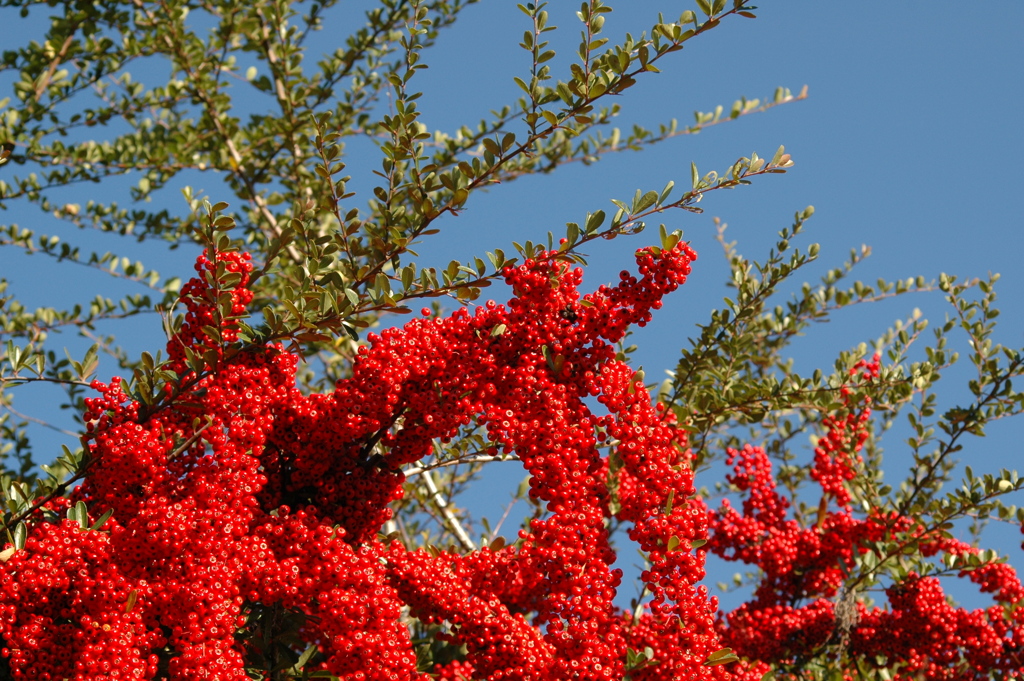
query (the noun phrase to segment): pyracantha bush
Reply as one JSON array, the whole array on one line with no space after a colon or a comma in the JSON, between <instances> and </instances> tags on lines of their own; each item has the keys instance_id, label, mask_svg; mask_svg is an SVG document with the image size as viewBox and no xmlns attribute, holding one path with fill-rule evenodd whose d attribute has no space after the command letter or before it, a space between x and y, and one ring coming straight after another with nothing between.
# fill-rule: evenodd
<instances>
[{"instance_id":1,"label":"pyracantha bush","mask_svg":"<svg viewBox=\"0 0 1024 681\"><path fill-rule=\"evenodd\" d=\"M894 541L913 542L922 556L944 554L953 558L977 554L979 550L948 535L943 527L932 527L903 514L868 512L855 517L846 483L857 478L862 444L869 438L871 397L861 390L879 375L879 357L859 362L850 371L851 384L841 388L842 414L823 418L825 433L818 441L810 477L820 485L821 495L816 522L802 524L788 514L793 501L779 494L769 458L763 448L751 446L729 451L727 462L734 469L728 481L744 495L741 511L727 501L712 515L710 548L718 557L759 567L760 579L750 601L718 618L718 627L726 644L747 660L733 667L739 677L758 681L768 669L797 669L831 643L858 662L858 672L846 675L850 678L899 665L888 678L909 681L967 681L993 678L1022 678L1024 672L1024 590L1013 568L1004 563L990 563L960 572L997 601L988 609L968 610L950 605L938 579L909 572L901 581L885 589L887 607L872 607L857 599L849 584L857 556L870 552L869 546Z\"/></svg>"},{"instance_id":2,"label":"pyracantha bush","mask_svg":"<svg viewBox=\"0 0 1024 681\"><path fill-rule=\"evenodd\" d=\"M801 665L831 645L869 669L898 667L898 679L961 680L1021 676L1024 590L1011 567L993 562L963 572L997 600L989 610L968 611L948 605L937 579L912 573L886 590L887 606L874 608L851 596L846 576L871 545L900 535L926 555L967 556L978 550L904 514L854 513L849 493L871 425L869 387L879 372L879 359L858 362L840 392L843 408L825 419L809 477L822 488L816 523L799 522L789 514L792 501L778 492L768 455L756 445L729 451L730 482L744 497L741 510L728 503L711 512L694 490L692 451L674 413L653 402L640 376L615 354L629 326L646 324L665 296L684 282L695 254L681 241L668 249L640 249L637 275L623 272L618 284L580 295L582 272L552 250L503 271L515 297L505 306L493 302L443 318L424 317L368 337L346 378L327 394L303 394L294 386L299 357L279 344L244 344L237 341L252 269L247 253L210 251L181 293L185 319L169 342L164 400L147 405L131 399L122 380L93 384L100 396L87 399L85 480L66 497L52 497L30 521L23 550L7 549L0 567L0 635L5 673L13 679L218 679L291 678L314 673L352 680L463 679L511 680L624 679L643 681L758 679L771 668L807 679ZM430 455L434 441L450 441L469 426L485 431L492 455L515 454L529 473L529 495L545 512L528 522L514 543L466 551L409 547L384 531L406 480L402 469ZM762 577L749 602L723 615L703 585L705 550L758 567ZM626 614L612 603L623 578L609 537L613 522L627 525L629 538L648 560L640 577L652 599L643 608ZM438 659L422 659L409 630L413 621L431 630Z\"/></svg>"},{"instance_id":3,"label":"pyracantha bush","mask_svg":"<svg viewBox=\"0 0 1024 681\"><path fill-rule=\"evenodd\" d=\"M972 476L950 492L961 437L1023 410L1024 352L994 343L995 279L842 283L868 249L795 292L791 276L818 256L791 245L814 208L800 210L764 263L746 260L719 234L730 269L731 298L681 348L681 361L657 403L617 346L631 326L643 325L688 274L693 254L676 233L637 253L638 271L586 295L579 294L581 247L639 233L653 216L677 209L697 213L703 196L791 168L790 154L741 157L721 172L691 169L691 182L673 197L674 181L568 224L560 245L514 244L520 258L509 261L501 250L441 270L422 266L415 252L485 190L658 143L806 98L787 89L696 115L694 125L617 123L622 97L708 33L756 10L747 0L706 0L612 43L604 32L612 7L602 0L577 4L583 39L570 56L551 22L565 3L526 2L518 100L487 104L492 114L477 123L420 110L426 57L475 0L394 0L366 3L363 22L337 0L262 2L8 2L46 32L4 49L1 69L13 90L0 124L1 209L22 204L87 233L208 250L185 288L121 254L97 252L13 223L3 226L0 245L98 269L150 294L33 310L0 286L0 484L7 544L0 552L0 679L510 680L741 681L989 681L1022 676L1022 589L1013 569L951 535L957 521L1024 521L1001 497L1024 490L1017 472ZM867 351L840 353L836 374L801 377L787 353L792 338L848 306L938 288L955 310L916 363L909 350L926 328L916 315L877 340L892 363L861 359ZM518 460L529 475L530 516L512 543L488 529L490 545L477 549L444 499L495 459ZM83 423L82 447L37 466L27 427L53 423L14 411L12 389L32 382L60 386ZM96 326L137 314L163 312L177 301L185 310L180 324L170 319L166 362L143 352L135 362L113 336L96 339ZM906 407L913 468L899 491L884 490L870 409L889 423ZM345 334L444 295L467 306L501 276L513 289L512 301L421 318L354 343ZM703 586L706 551L753 568L757 582L747 603L723 613ZM945 340L954 329L970 338L971 402L938 416L933 384L957 359ZM733 502L711 510L695 491L694 472L728 451ZM949 604L938 578L959 573L995 599L987 610L968 611ZM204 203L186 186L187 211L176 211L160 197L199 172L239 203ZM634 549L644 560L641 595L627 612L614 606ZM795 434L821 426L812 463L801 469L789 447ZM115 357L134 378L90 383L102 352ZM77 362L51 345L61 330L96 343ZM75 187L102 181L104 189L81 205ZM335 49L314 57L315 33L323 28ZM446 489L430 491L432 470L445 467ZM260 308L266 323L254 330L243 319ZM359 206L354 184L368 182L368 202Z\"/></svg>"},{"instance_id":4,"label":"pyracantha bush","mask_svg":"<svg viewBox=\"0 0 1024 681\"><path fill-rule=\"evenodd\" d=\"M457 653L433 670L445 678L516 679L622 679L629 647L671 641L670 649L642 678L726 679L724 667L704 664L721 646L714 622L715 603L702 586L703 552L692 547L707 539L708 514L694 490L685 433L653 402L642 381L614 350L630 326L647 324L663 297L684 282L695 254L681 242L669 250L647 249L637 252L638 275L622 272L620 283L580 296L581 271L548 251L503 273L515 296L506 306L489 302L474 313L461 309L444 319L423 318L369 337L347 377L331 393L303 395L293 385L298 358L278 345L243 346L235 342L238 321L248 302L249 257L232 251L198 259L196 277L183 288L184 322L168 344L172 380L162 406L149 409L130 399L121 380L94 384L100 396L87 400L89 474L68 498L51 501L48 514L84 504L93 517L113 511L101 529L89 530L74 520L35 519L27 542L0 567L0 635L11 677L28 679L169 678L245 679L279 673L265 640L268 630L293 628L292 651L306 651L305 672L323 671L345 679L425 679L409 636L408 618L438 625L437 639ZM516 453L530 475L530 496L547 508L511 545L468 553L408 548L380 533L403 489L402 467L428 455L432 441L450 439L470 422L485 430L494 452ZM643 578L654 599L637 622L612 605L622 574L609 541L609 451L615 452L616 517L630 525L629 536L650 559ZM197 375L189 361L203 355L213 369ZM588 398L597 398L607 413L595 413Z\"/></svg>"}]
</instances>

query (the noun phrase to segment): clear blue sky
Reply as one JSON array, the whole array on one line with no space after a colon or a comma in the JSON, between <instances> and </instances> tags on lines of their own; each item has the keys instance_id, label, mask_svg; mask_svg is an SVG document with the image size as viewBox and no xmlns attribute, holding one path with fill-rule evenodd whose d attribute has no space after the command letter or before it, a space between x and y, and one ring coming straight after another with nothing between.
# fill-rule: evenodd
<instances>
[{"instance_id":1,"label":"clear blue sky","mask_svg":"<svg viewBox=\"0 0 1024 681\"><path fill-rule=\"evenodd\" d=\"M537 240L596 209L611 209L610 198L629 198L636 189L661 189L669 179L688 187L691 160L703 171L719 170L754 151L768 157L783 143L797 164L787 175L758 178L751 187L709 195L701 205L706 214L671 213L662 218L670 229L682 229L701 256L687 285L673 296L651 326L636 336L639 360L653 380L675 364L680 346L724 295L725 264L714 241L713 215L722 218L743 254L761 259L796 211L812 203L817 211L800 246L821 243L820 264L808 272L812 278L841 263L852 248L870 244L874 255L859 268L859 278L869 282L921 275L933 280L942 271L970 278L1000 271L1000 341L1011 346L1024 346L1024 238L1020 219L1024 193L1018 186L1024 138L1020 121L1024 105L1020 44L1024 29L1024 3L1008 2L971 6L949 3L853 3L763 0L756 20L733 18L664 61L662 73L644 78L622 99L621 127L637 123L650 127L674 117L688 125L695 109L707 111L740 97L768 97L776 86L809 87L809 98L638 153L616 154L591 167L571 166L549 176L525 179L475 198L461 217L443 221L443 233L420 249L426 265L466 258L525 239ZM424 123L452 132L460 124L473 124L521 93L511 79L528 71L528 54L516 46L529 24L512 0L474 5L424 58L432 67L418 77ZM920 295L853 310L799 342L798 368L828 367L838 351L871 339L918 306L932 320L941 321L949 308L938 295ZM68 279L67 268L0 250L0 270L23 299L39 305L72 291L78 301L107 290L98 278ZM966 453L977 471L1020 466L1024 421L998 423L984 440L969 441ZM669 22L691 4L649 0L615 0L605 31L613 41L629 30L635 35L651 27L660 8ZM584 289L596 288L631 263L631 250L656 240L656 221L648 235L595 245ZM562 56L567 56L579 40L574 2L553 1L548 9L561 32L549 35ZM378 156L353 144L348 161L360 206L373 182ZM128 347L152 350L162 336L155 319L133 324ZM943 409L967 395L962 386L969 374L965 363L942 380ZM1019 532L993 532L991 547L1008 553L1020 565ZM163 275L188 275L190 253L159 261ZM346 30L330 22L313 45L327 51ZM15 204L0 220L48 229ZM888 441L890 475L900 478L900 443L895 436ZM351 20L364 1L334 10ZM25 396L24 409L40 408L40 397ZM488 487L482 496L504 502L505 496ZM0 19L16 21L7 9Z\"/></svg>"}]
</instances>

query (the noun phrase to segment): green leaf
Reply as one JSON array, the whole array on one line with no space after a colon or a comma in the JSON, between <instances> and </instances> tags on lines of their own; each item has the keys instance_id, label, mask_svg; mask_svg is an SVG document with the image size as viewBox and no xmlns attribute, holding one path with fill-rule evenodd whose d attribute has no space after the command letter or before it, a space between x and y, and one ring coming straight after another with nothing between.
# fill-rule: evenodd
<instances>
[{"instance_id":1,"label":"green leaf","mask_svg":"<svg viewBox=\"0 0 1024 681\"><path fill-rule=\"evenodd\" d=\"M739 659L735 654L731 648L723 648L710 654L704 664L704 666L716 666L726 664L737 661Z\"/></svg>"},{"instance_id":2,"label":"green leaf","mask_svg":"<svg viewBox=\"0 0 1024 681\"><path fill-rule=\"evenodd\" d=\"M299 657L295 664L291 667L290 672L293 674L299 674L310 660L313 656L313 655L319 651L319 647L315 644L310 644Z\"/></svg>"},{"instance_id":3,"label":"green leaf","mask_svg":"<svg viewBox=\"0 0 1024 681\"><path fill-rule=\"evenodd\" d=\"M80 500L76 504L74 508L75 514L75 520L78 522L81 529L86 529L88 522L88 511L86 503Z\"/></svg>"},{"instance_id":4,"label":"green leaf","mask_svg":"<svg viewBox=\"0 0 1024 681\"><path fill-rule=\"evenodd\" d=\"M16 550L24 550L27 539L27 527L24 522L20 522L15 527L13 533L12 542Z\"/></svg>"},{"instance_id":5,"label":"green leaf","mask_svg":"<svg viewBox=\"0 0 1024 681\"><path fill-rule=\"evenodd\" d=\"M660 194L658 200L658 204L664 204L668 198L671 192L674 187L674 181L669 181L664 188Z\"/></svg>"},{"instance_id":6,"label":"green leaf","mask_svg":"<svg viewBox=\"0 0 1024 681\"><path fill-rule=\"evenodd\" d=\"M575 223L567 223L567 227L566 238L569 246L575 245L578 241L580 232L579 225Z\"/></svg>"},{"instance_id":7,"label":"green leaf","mask_svg":"<svg viewBox=\"0 0 1024 681\"><path fill-rule=\"evenodd\" d=\"M641 213L651 206L655 205L658 199L658 193L654 191L649 191L634 200L631 212L634 214Z\"/></svg>"},{"instance_id":8,"label":"green leaf","mask_svg":"<svg viewBox=\"0 0 1024 681\"><path fill-rule=\"evenodd\" d=\"M108 509L90 526L89 530L95 531L101 529L112 516L114 511L112 509Z\"/></svg>"}]
</instances>

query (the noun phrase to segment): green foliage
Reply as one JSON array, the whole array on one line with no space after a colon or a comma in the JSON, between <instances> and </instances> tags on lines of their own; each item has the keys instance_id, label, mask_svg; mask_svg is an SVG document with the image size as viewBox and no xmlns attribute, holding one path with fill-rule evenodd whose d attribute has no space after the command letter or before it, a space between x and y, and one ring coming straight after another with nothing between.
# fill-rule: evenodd
<instances>
[{"instance_id":1,"label":"green foliage","mask_svg":"<svg viewBox=\"0 0 1024 681\"><path fill-rule=\"evenodd\" d=\"M441 233L441 218L458 215L475 192L578 161L589 163L612 151L634 150L799 98L781 87L769 103L741 98L729 113L698 113L690 128L671 121L653 132L636 126L628 135L609 124L620 112L610 98L657 71L656 64L746 5L742 3L703 22L688 10L674 24L660 20L650 32L612 46L601 31L610 6L586 2L579 13L582 37L574 61L558 80L549 69L554 52L541 37L554 31L543 3L521 5L529 23L522 46L533 56L525 97L495 112L493 119L449 133L429 130L419 121L417 75L425 66L421 56L471 2L389 0L372 8L341 48L310 66L305 39L324 27L335 2L303 6L282 1L256 6L225 2L61 6L54 11L45 39L3 52L0 72L18 75L12 98L4 99L0 136L11 152L0 187L1 205L31 207L75 228L176 246L227 240L259 258L255 289L264 324L242 330L248 342L283 340L303 346L312 363L302 377L308 388L322 387L344 375L361 330L376 324L382 315L409 312L414 301L445 296L468 303L517 259L498 249L467 262L453 261L442 269L420 267L415 260L414 244ZM4 292L2 332L13 345L4 355L1 400L10 409L13 387L37 380L61 384L68 392L64 406L76 408L101 355L135 374L140 396L153 392L152 369L120 348L115 336L96 336L96 325L157 311L173 330L173 306L181 281L114 252L98 252L10 223L0 230L0 245L83 266L150 289L115 300L97 297L90 305L30 310ZM669 191L637 193L632 202L618 202L610 222L601 210L568 227L563 251L572 258L591 240L639 232L648 216L674 208L695 211L704 193L749 182L754 175L783 171L792 162L780 151L769 164L756 155L694 181L691 190L672 200ZM356 197L347 188L346 141L368 138L378 146L381 156L371 197ZM235 201L207 205L198 191L185 187L185 211L146 207L162 189L184 182L210 187L223 180ZM82 204L62 201L60 190L85 183L108 182L121 175L130 181L131 208L99 197ZM20 462L20 475L32 477L31 446L23 421L4 413L3 436ZM94 348L78 366L51 348L50 335L63 329L85 337ZM545 242L516 243L520 258L554 242L549 233ZM148 77L155 63L170 71L165 81ZM245 114L261 99L273 114ZM136 67L143 69L153 87L131 76ZM29 13L30 3L8 2L3 5Z\"/></svg>"}]
</instances>

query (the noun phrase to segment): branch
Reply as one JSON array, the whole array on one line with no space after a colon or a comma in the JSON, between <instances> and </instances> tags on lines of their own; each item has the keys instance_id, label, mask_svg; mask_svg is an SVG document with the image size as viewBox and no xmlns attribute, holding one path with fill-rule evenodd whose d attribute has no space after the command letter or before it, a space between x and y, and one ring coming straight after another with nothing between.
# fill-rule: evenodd
<instances>
[{"instance_id":1,"label":"branch","mask_svg":"<svg viewBox=\"0 0 1024 681\"><path fill-rule=\"evenodd\" d=\"M444 517L446 522L451 530L465 549L469 551L474 551L478 548L475 543L468 535L444 498L437 486L430 471L425 470L421 472L423 482L435 504Z\"/></svg>"},{"instance_id":2,"label":"branch","mask_svg":"<svg viewBox=\"0 0 1024 681\"><path fill-rule=\"evenodd\" d=\"M77 438L81 434L61 428L41 419L25 414L5 404L0 404L0 407L18 418L35 423L41 426L62 434Z\"/></svg>"},{"instance_id":3,"label":"branch","mask_svg":"<svg viewBox=\"0 0 1024 681\"><path fill-rule=\"evenodd\" d=\"M465 463L486 463L496 461L520 461L519 457L514 455L469 455L469 456L437 462L423 466L408 469L402 472L408 478L418 475L424 475L433 470L439 469L444 467L455 466Z\"/></svg>"}]
</instances>

